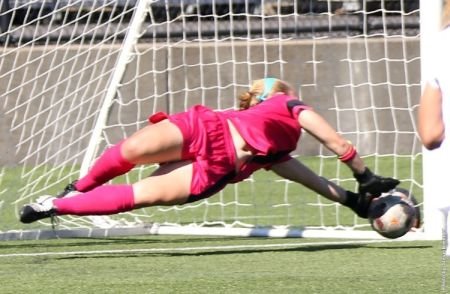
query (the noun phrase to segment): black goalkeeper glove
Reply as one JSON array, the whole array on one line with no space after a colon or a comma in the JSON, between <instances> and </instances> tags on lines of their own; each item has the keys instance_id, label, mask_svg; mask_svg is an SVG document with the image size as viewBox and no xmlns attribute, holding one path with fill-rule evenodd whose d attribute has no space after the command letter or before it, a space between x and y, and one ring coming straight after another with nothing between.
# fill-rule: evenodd
<instances>
[{"instance_id":1,"label":"black goalkeeper glove","mask_svg":"<svg viewBox=\"0 0 450 294\"><path fill-rule=\"evenodd\" d=\"M389 191L395 188L400 182L399 180L392 178L383 177L376 175L371 172L369 168L366 168L362 174L354 174L354 176L357 181L359 185L358 191L360 195L365 196L371 196L372 198L380 196L381 194Z\"/></svg>"},{"instance_id":2,"label":"black goalkeeper glove","mask_svg":"<svg viewBox=\"0 0 450 294\"><path fill-rule=\"evenodd\" d=\"M352 193L354 192L347 191L347 200L342 204L352 209L359 217L364 218L368 218L368 211L371 201L375 198L379 196L383 193L387 192L393 189L401 182L396 179L392 178L386 178L373 174L367 167L362 174L354 174L355 177L359 185L358 190L358 194Z\"/></svg>"},{"instance_id":3,"label":"black goalkeeper glove","mask_svg":"<svg viewBox=\"0 0 450 294\"><path fill-rule=\"evenodd\" d=\"M371 201L374 197L368 197L358 194L354 193L350 191L346 191L346 200L343 204L343 205L348 207L354 211L359 217L364 218L368 218L368 209L370 205Z\"/></svg>"}]
</instances>

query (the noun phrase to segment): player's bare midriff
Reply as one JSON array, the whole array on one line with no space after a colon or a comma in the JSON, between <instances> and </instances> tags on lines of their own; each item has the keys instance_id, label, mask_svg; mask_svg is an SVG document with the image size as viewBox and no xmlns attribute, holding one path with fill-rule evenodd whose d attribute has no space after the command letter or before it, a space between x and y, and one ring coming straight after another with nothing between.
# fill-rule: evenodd
<instances>
[{"instance_id":1,"label":"player's bare midriff","mask_svg":"<svg viewBox=\"0 0 450 294\"><path fill-rule=\"evenodd\" d=\"M227 121L230 131L235 149L236 161L235 163L236 167L236 171L239 171L240 167L246 162L252 158L254 154L252 154L252 153L249 146L237 130L233 123L229 120L227 120Z\"/></svg>"}]
</instances>

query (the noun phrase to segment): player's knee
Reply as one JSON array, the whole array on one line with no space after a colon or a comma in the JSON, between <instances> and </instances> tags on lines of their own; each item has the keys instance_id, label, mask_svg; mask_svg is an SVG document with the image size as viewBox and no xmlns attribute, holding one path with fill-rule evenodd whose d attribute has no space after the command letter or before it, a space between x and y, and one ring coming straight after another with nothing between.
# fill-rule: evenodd
<instances>
[{"instance_id":1,"label":"player's knee","mask_svg":"<svg viewBox=\"0 0 450 294\"><path fill-rule=\"evenodd\" d=\"M146 152L145 146L141 141L140 143L141 140L131 137L131 138L126 139L123 143L121 147L121 153L124 158L131 162L137 162Z\"/></svg>"}]
</instances>

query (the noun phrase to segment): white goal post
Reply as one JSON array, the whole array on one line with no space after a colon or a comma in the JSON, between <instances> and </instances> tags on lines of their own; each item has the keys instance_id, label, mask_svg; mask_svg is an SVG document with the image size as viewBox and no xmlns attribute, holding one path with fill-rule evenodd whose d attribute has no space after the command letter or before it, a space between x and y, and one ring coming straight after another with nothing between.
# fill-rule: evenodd
<instances>
[{"instance_id":1,"label":"white goal post","mask_svg":"<svg viewBox=\"0 0 450 294\"><path fill-rule=\"evenodd\" d=\"M328 201L300 186L263 171L240 183L229 186L209 199L182 206L147 208L108 217L60 217L57 229L53 230L48 219L28 226L18 223L17 209L44 194L57 194L67 184L85 174L102 151L145 125L150 114L159 111L175 113L201 103L218 110L236 107L236 98L253 80L266 76L275 76L286 80L297 88L304 100L329 119L338 131L354 143L373 171L382 175L396 177L419 201L418 207L424 216L423 227L404 237L415 239L430 238L427 224L434 221L424 208L424 187L422 177L422 149L416 133L415 114L421 91L421 74L420 38L423 6L419 17L418 0L382 1L210 0L126 0L2 1L0 12L0 81L1 123L6 126L0 144L7 154L2 160L0 185L15 184L0 188L0 240L60 237L88 237L139 234L176 234L244 236L359 238L382 238L371 230L367 221L356 217L349 209ZM293 155L321 175L351 190L358 188L349 170L305 133L299 148ZM141 166L114 181L131 183L150 174L155 166Z\"/></svg>"}]
</instances>

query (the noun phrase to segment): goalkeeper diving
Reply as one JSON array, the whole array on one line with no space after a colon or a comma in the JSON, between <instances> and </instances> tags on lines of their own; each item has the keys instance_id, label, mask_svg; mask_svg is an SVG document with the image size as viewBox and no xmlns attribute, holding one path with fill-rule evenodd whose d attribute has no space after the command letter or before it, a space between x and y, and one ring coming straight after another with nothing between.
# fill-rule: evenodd
<instances>
[{"instance_id":1,"label":"goalkeeper diving","mask_svg":"<svg viewBox=\"0 0 450 294\"><path fill-rule=\"evenodd\" d=\"M169 115L160 112L149 117L149 124L127 138L105 150L85 176L68 185L59 196L40 196L36 202L25 205L20 211L20 222L29 223L45 218L61 215L110 215L150 206L181 205L213 196L228 184L242 181L258 170L263 168L274 172L280 176L300 184L333 201L338 202L354 211L359 217L367 218L369 204L373 198L393 189L400 183L397 179L376 175L367 167L352 144L342 136L320 115L300 99L292 87L284 81L274 78L264 78L254 82L249 90L239 96L239 109L220 111L197 105L184 112ZM349 191L318 175L298 160L290 156L301 140L302 130L306 131L337 156L339 160L351 170L358 184L358 192ZM111 179L129 172L136 165L159 164L158 168L148 177L131 184L107 184Z\"/></svg>"}]
</instances>

